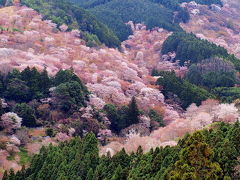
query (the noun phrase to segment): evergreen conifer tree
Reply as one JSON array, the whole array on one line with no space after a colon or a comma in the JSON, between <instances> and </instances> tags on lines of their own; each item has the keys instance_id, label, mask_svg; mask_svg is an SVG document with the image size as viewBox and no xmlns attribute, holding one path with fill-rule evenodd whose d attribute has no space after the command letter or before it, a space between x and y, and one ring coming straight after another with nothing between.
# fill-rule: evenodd
<instances>
[{"instance_id":1,"label":"evergreen conifer tree","mask_svg":"<svg viewBox=\"0 0 240 180\"><path fill-rule=\"evenodd\" d=\"M181 150L180 155L180 160L177 161L174 165L172 170L170 171L167 179L177 180L178 179L201 179L212 180L217 179L222 177L223 173L223 172L220 166L217 162L213 162L212 159L213 155L213 151L209 146L204 140L204 137L201 132L196 132L187 140L186 145L186 147Z\"/></svg>"},{"instance_id":2,"label":"evergreen conifer tree","mask_svg":"<svg viewBox=\"0 0 240 180\"><path fill-rule=\"evenodd\" d=\"M129 110L128 115L129 121L129 125L138 123L139 122L139 118L140 112L137 105L136 99L137 98L133 97L129 105Z\"/></svg>"}]
</instances>

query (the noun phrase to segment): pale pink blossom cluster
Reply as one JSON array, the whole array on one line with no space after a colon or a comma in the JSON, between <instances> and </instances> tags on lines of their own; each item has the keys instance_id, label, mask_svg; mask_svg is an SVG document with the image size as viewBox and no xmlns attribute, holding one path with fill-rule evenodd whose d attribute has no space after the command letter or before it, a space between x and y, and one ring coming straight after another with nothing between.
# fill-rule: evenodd
<instances>
[{"instance_id":1,"label":"pale pink blossom cluster","mask_svg":"<svg viewBox=\"0 0 240 180\"><path fill-rule=\"evenodd\" d=\"M129 39L123 42L122 45L125 54L136 63L139 67L144 67L146 70L146 68L150 71L153 69L168 71L175 71L180 75L186 72L186 70L185 69L181 69L179 65L176 63L171 62L166 60L161 57L161 50L163 42L164 42L171 33L170 33L163 29L159 28L155 28L151 30L146 30L146 26L142 24L134 24L131 21L127 23L132 29L134 33L133 35L129 36Z\"/></svg>"},{"instance_id":2,"label":"pale pink blossom cluster","mask_svg":"<svg viewBox=\"0 0 240 180\"><path fill-rule=\"evenodd\" d=\"M68 28L69 27L65 24L64 24L59 27L62 32L66 32Z\"/></svg>"},{"instance_id":3,"label":"pale pink blossom cluster","mask_svg":"<svg viewBox=\"0 0 240 180\"><path fill-rule=\"evenodd\" d=\"M109 153L112 156L124 148L125 149L127 153L136 152L139 147L140 146L141 146L144 152L148 152L151 148L155 149L157 147L173 146L177 145L176 141L170 141L161 143L160 141L154 138L152 138L149 136L141 137L138 135L134 135L129 138L125 144L119 143L121 142L114 141L110 143L106 146L103 146L100 150L100 155L105 155Z\"/></svg>"},{"instance_id":4,"label":"pale pink blossom cluster","mask_svg":"<svg viewBox=\"0 0 240 180\"><path fill-rule=\"evenodd\" d=\"M149 80L149 67L153 68L159 62L161 45L169 34L168 32L160 29L156 29L152 31L146 30L145 26L140 24L134 26L136 30L132 38L122 44L130 44L132 48L125 48L124 53L112 48L103 47L97 48L90 48L85 46L84 41L79 38L81 32L78 30L73 30L70 32L66 32L68 28L65 24L60 27L60 31L52 31L57 26L49 20L43 20L40 14L24 6L20 7L10 7L13 14L4 13L7 18L3 21L11 28L15 27L14 21L21 18L22 22L20 29L24 32L3 32L0 36L1 41L0 42L0 67L7 65L11 68L15 68L22 70L28 66L35 67L39 70L46 68L50 75L54 75L60 69L67 69L72 67L77 75L82 79L94 96L90 97L90 104L97 108L101 108L107 103L113 103L119 105L123 105L128 104L132 96L136 96L141 107L146 107L163 106L164 98L162 94L154 87L149 87L153 82ZM141 65L140 61L146 61L146 63ZM139 60L134 60L137 55ZM154 59L154 63L150 62Z\"/></svg>"},{"instance_id":5,"label":"pale pink blossom cluster","mask_svg":"<svg viewBox=\"0 0 240 180\"><path fill-rule=\"evenodd\" d=\"M130 99L126 98L123 92L119 91L115 88L110 86L108 86L101 84L87 84L88 89L102 99L106 102L110 103L119 104L127 104Z\"/></svg>"},{"instance_id":6,"label":"pale pink blossom cluster","mask_svg":"<svg viewBox=\"0 0 240 180\"><path fill-rule=\"evenodd\" d=\"M6 130L7 132L11 132L13 129L17 129L21 127L22 118L20 118L17 114L12 112L8 112L8 113L3 114L0 119L0 126Z\"/></svg>"},{"instance_id":7,"label":"pale pink blossom cluster","mask_svg":"<svg viewBox=\"0 0 240 180\"><path fill-rule=\"evenodd\" d=\"M1 107L4 109L8 107L8 105L6 101L4 100L6 99L0 99Z\"/></svg>"},{"instance_id":8,"label":"pale pink blossom cluster","mask_svg":"<svg viewBox=\"0 0 240 180\"><path fill-rule=\"evenodd\" d=\"M70 140L70 136L69 136L65 133L60 132L56 134L55 139L59 142L61 142L65 141Z\"/></svg>"},{"instance_id":9,"label":"pale pink blossom cluster","mask_svg":"<svg viewBox=\"0 0 240 180\"><path fill-rule=\"evenodd\" d=\"M69 136L73 136L76 131L74 128L69 128L68 130L68 134Z\"/></svg>"},{"instance_id":10,"label":"pale pink blossom cluster","mask_svg":"<svg viewBox=\"0 0 240 180\"><path fill-rule=\"evenodd\" d=\"M180 117L179 113L171 107L170 107L166 108L166 109L164 113L164 117L163 119L165 124L167 125L176 120L177 119L181 118Z\"/></svg>"},{"instance_id":11,"label":"pale pink blossom cluster","mask_svg":"<svg viewBox=\"0 0 240 180\"><path fill-rule=\"evenodd\" d=\"M16 161L10 160L12 161L8 160L7 156L8 158L9 156L10 155L8 151L4 150L0 150L0 165L1 169L6 170L14 169L16 171L20 171L22 169L21 165L19 165ZM3 172L0 173L0 178L4 177L3 176Z\"/></svg>"},{"instance_id":12,"label":"pale pink blossom cluster","mask_svg":"<svg viewBox=\"0 0 240 180\"><path fill-rule=\"evenodd\" d=\"M13 135L10 140L10 144L11 143L15 145L18 146L22 143L21 142L17 137Z\"/></svg>"},{"instance_id":13,"label":"pale pink blossom cluster","mask_svg":"<svg viewBox=\"0 0 240 180\"><path fill-rule=\"evenodd\" d=\"M106 143L107 139L113 136L111 130L107 129L100 129L98 135L97 133L97 137L102 143Z\"/></svg>"},{"instance_id":14,"label":"pale pink blossom cluster","mask_svg":"<svg viewBox=\"0 0 240 180\"><path fill-rule=\"evenodd\" d=\"M240 119L240 114L238 110L234 104L219 104L219 102L215 100L209 100L202 102L202 105L198 106L194 104L190 105L185 114L180 116L178 113L170 108L165 110L165 116L164 121L168 120L169 123L164 127L159 128L159 129L154 131L148 136L140 137L139 133L133 129L133 131L130 130L128 137L129 137L125 143L116 142L112 142L109 144L101 148L101 154L106 154L109 150L109 152L114 154L120 150L119 146L126 149L129 153L137 150L138 146L142 146L144 151L148 151L152 148L169 145L173 146L177 144L178 139L182 137L187 133L191 133L196 130L200 130L204 128L208 128L212 123L217 122L233 123Z\"/></svg>"},{"instance_id":15,"label":"pale pink blossom cluster","mask_svg":"<svg viewBox=\"0 0 240 180\"><path fill-rule=\"evenodd\" d=\"M149 88L145 87L147 88L143 88L139 91L141 92L136 96L138 100L138 101L142 106L142 107L147 105L149 108L153 108L157 105L161 104L162 103L163 105L164 101L164 97L162 93L157 89L151 88Z\"/></svg>"},{"instance_id":16,"label":"pale pink blossom cluster","mask_svg":"<svg viewBox=\"0 0 240 180\"><path fill-rule=\"evenodd\" d=\"M80 31L76 29L75 29L71 31L71 34L76 37L80 37Z\"/></svg>"},{"instance_id":17,"label":"pale pink blossom cluster","mask_svg":"<svg viewBox=\"0 0 240 180\"><path fill-rule=\"evenodd\" d=\"M204 102L203 102L201 106L198 107L194 104L191 105L187 110L186 114L186 118L190 120L194 123L194 122L201 123L201 125L199 129L213 122L219 122L219 121L228 123L232 123L236 122L239 118L240 116L237 108L236 108L234 104L219 104L217 101L213 100L208 100Z\"/></svg>"},{"instance_id":18,"label":"pale pink blossom cluster","mask_svg":"<svg viewBox=\"0 0 240 180\"><path fill-rule=\"evenodd\" d=\"M147 116L143 115L139 117L140 124L141 124L145 127L150 128L150 123L151 119Z\"/></svg>"},{"instance_id":19,"label":"pale pink blossom cluster","mask_svg":"<svg viewBox=\"0 0 240 180\"><path fill-rule=\"evenodd\" d=\"M191 18L189 22L185 24L180 24L185 31L194 33L200 38L205 39L216 44L221 46L227 49L230 53L234 54L238 57L240 57L239 43L240 37L240 27L239 23L240 19L240 8L238 0L231 0L233 1L224 0L224 5L222 8L215 5L211 5L211 8L201 5L192 6L191 4L184 3L184 7L185 5L191 13Z\"/></svg>"},{"instance_id":20,"label":"pale pink blossom cluster","mask_svg":"<svg viewBox=\"0 0 240 180\"><path fill-rule=\"evenodd\" d=\"M214 108L214 113L213 111L215 121L223 121L227 123L233 123L237 121L235 120L238 120L240 116L239 115L238 109L236 108L234 104L222 104L218 105L218 106Z\"/></svg>"},{"instance_id":21,"label":"pale pink blossom cluster","mask_svg":"<svg viewBox=\"0 0 240 180\"><path fill-rule=\"evenodd\" d=\"M21 151L19 149L16 145L8 143L6 146L6 151L10 153L11 154L17 153Z\"/></svg>"},{"instance_id":22,"label":"pale pink blossom cluster","mask_svg":"<svg viewBox=\"0 0 240 180\"><path fill-rule=\"evenodd\" d=\"M98 110L104 109L102 108L104 107L106 103L100 98L98 97L94 94L90 94L89 99L89 105L93 106L94 107Z\"/></svg>"},{"instance_id":23,"label":"pale pink blossom cluster","mask_svg":"<svg viewBox=\"0 0 240 180\"><path fill-rule=\"evenodd\" d=\"M131 97L135 96L141 92L141 89L146 88L146 85L144 83L140 82L136 82L131 84L128 86L128 88L125 92L127 96Z\"/></svg>"}]
</instances>

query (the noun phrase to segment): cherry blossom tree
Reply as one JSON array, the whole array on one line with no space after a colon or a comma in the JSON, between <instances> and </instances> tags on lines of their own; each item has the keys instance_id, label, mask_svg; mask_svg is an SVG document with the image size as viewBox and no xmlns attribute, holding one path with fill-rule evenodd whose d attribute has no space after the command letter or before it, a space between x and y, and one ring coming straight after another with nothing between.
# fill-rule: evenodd
<instances>
[{"instance_id":1,"label":"cherry blossom tree","mask_svg":"<svg viewBox=\"0 0 240 180\"><path fill-rule=\"evenodd\" d=\"M19 146L21 143L19 139L15 136L13 135L10 140L10 143L15 144L13 145Z\"/></svg>"},{"instance_id":2,"label":"cherry blossom tree","mask_svg":"<svg viewBox=\"0 0 240 180\"><path fill-rule=\"evenodd\" d=\"M55 139L60 142L66 141L70 139L70 138L66 133L62 133L60 132L56 134Z\"/></svg>"},{"instance_id":3,"label":"cherry blossom tree","mask_svg":"<svg viewBox=\"0 0 240 180\"><path fill-rule=\"evenodd\" d=\"M66 32L68 28L69 27L65 24L64 24L59 27L62 32Z\"/></svg>"},{"instance_id":4,"label":"cherry blossom tree","mask_svg":"<svg viewBox=\"0 0 240 180\"><path fill-rule=\"evenodd\" d=\"M12 130L17 129L21 127L22 118L20 118L17 114L12 112L10 112L3 114L1 117L0 122L0 126L3 128L8 132L12 132Z\"/></svg>"},{"instance_id":5,"label":"cherry blossom tree","mask_svg":"<svg viewBox=\"0 0 240 180\"><path fill-rule=\"evenodd\" d=\"M107 129L100 129L97 135L98 138L103 145L105 145L107 141L108 138L113 136L111 130Z\"/></svg>"},{"instance_id":6,"label":"cherry blossom tree","mask_svg":"<svg viewBox=\"0 0 240 180\"><path fill-rule=\"evenodd\" d=\"M237 108L233 105L235 104L221 104L215 107L213 112L214 120L215 121L222 121L228 123L233 123L237 121L240 117L240 115Z\"/></svg>"}]
</instances>

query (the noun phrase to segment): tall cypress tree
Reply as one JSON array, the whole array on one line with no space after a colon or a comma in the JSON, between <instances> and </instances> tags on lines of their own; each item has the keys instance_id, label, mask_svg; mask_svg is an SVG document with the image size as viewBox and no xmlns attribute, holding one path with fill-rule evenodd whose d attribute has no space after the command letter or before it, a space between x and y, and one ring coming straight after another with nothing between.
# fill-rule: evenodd
<instances>
[{"instance_id":1,"label":"tall cypress tree","mask_svg":"<svg viewBox=\"0 0 240 180\"><path fill-rule=\"evenodd\" d=\"M46 68L41 72L40 77L40 83L39 81L41 92L44 94L48 94L49 91L48 91L51 85L51 83L50 79L48 75L48 73L46 69Z\"/></svg>"},{"instance_id":2,"label":"tall cypress tree","mask_svg":"<svg viewBox=\"0 0 240 180\"><path fill-rule=\"evenodd\" d=\"M240 137L240 132L239 134L240 130L240 123L238 120L233 126L229 132L227 137L228 137L231 142L235 145L236 149L238 152L239 154L240 152L240 145L239 141Z\"/></svg>"},{"instance_id":3,"label":"tall cypress tree","mask_svg":"<svg viewBox=\"0 0 240 180\"><path fill-rule=\"evenodd\" d=\"M111 179L112 180L123 180L124 179L123 174L123 170L121 166L119 164L113 175Z\"/></svg>"},{"instance_id":4,"label":"tall cypress tree","mask_svg":"<svg viewBox=\"0 0 240 180\"><path fill-rule=\"evenodd\" d=\"M87 174L86 180L92 180L94 175L93 170L91 167Z\"/></svg>"},{"instance_id":5,"label":"tall cypress tree","mask_svg":"<svg viewBox=\"0 0 240 180\"><path fill-rule=\"evenodd\" d=\"M2 180L8 180L9 178L8 177L8 173L9 172L5 171L4 172Z\"/></svg>"},{"instance_id":6,"label":"tall cypress tree","mask_svg":"<svg viewBox=\"0 0 240 180\"><path fill-rule=\"evenodd\" d=\"M4 110L2 104L2 100L0 98L0 117L3 113L4 115Z\"/></svg>"},{"instance_id":7,"label":"tall cypress tree","mask_svg":"<svg viewBox=\"0 0 240 180\"><path fill-rule=\"evenodd\" d=\"M140 112L137 105L136 98L134 97L132 97L132 99L129 105L128 120L129 118L129 125L138 123L139 122L139 118Z\"/></svg>"},{"instance_id":8,"label":"tall cypress tree","mask_svg":"<svg viewBox=\"0 0 240 180\"><path fill-rule=\"evenodd\" d=\"M179 179L206 179L208 180L221 178L223 174L223 172L220 166L217 162L213 162L212 159L213 155L213 151L205 141L204 138L203 134L200 132L195 132L191 137L187 139L186 143L185 148L182 149L180 153L180 158L174 165L172 169L168 174L166 179L178 180Z\"/></svg>"}]
</instances>

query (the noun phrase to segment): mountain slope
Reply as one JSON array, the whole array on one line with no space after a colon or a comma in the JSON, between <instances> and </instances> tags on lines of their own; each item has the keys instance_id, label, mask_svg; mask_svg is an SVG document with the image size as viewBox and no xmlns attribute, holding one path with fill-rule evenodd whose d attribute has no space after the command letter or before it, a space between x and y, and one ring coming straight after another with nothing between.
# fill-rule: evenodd
<instances>
[{"instance_id":1,"label":"mountain slope","mask_svg":"<svg viewBox=\"0 0 240 180\"><path fill-rule=\"evenodd\" d=\"M230 54L235 54L236 57L240 58L239 40L240 38L240 28L239 24L240 20L239 11L240 9L238 0L231 1L225 1L223 8L214 6L210 9L206 6L199 5L195 6L186 6L191 15L191 19L187 24L180 24L186 32L191 32L195 34L200 38L205 39L216 44L221 46L227 49ZM193 12L196 11L196 13Z\"/></svg>"},{"instance_id":2,"label":"mountain slope","mask_svg":"<svg viewBox=\"0 0 240 180\"><path fill-rule=\"evenodd\" d=\"M36 10L42 14L44 18L44 19L48 19L51 20L59 26L63 24L67 24L68 25L70 30L73 29L79 29L84 32L85 32L83 35L86 40L89 41L89 44L95 40L96 42L95 43L101 42L110 47L118 47L120 43L118 39L110 29L105 25L101 23L91 14L83 9L63 0L52 0L45 2L44 2L40 0L23 0L22 3ZM92 34L93 36L89 35Z\"/></svg>"},{"instance_id":3,"label":"mountain slope","mask_svg":"<svg viewBox=\"0 0 240 180\"><path fill-rule=\"evenodd\" d=\"M51 146L47 148L42 148L41 152L33 157L30 167L19 172L15 175L10 171L9 177L5 172L5 178L18 179L26 178L30 180L39 179L64 179L68 180L73 179L81 179L88 180L96 178L103 179L148 179L152 178L157 179L183 179L180 177L187 177L193 179L211 179L215 178L220 179L239 178L238 168L239 168L237 159L240 154L238 147L240 145L238 140L239 136L236 132L240 130L239 122L232 125L228 125L223 123L216 125L209 130L198 131L190 135L188 134L182 139L180 139L178 145L172 147L156 148L147 153L143 153L143 149L139 147L136 153L127 154L124 149L113 156L103 156L99 157L98 152L98 145L97 140L93 134L87 134L84 139L75 138L68 142L62 143L57 147ZM182 166L187 167L189 168L182 168Z\"/></svg>"},{"instance_id":4,"label":"mountain slope","mask_svg":"<svg viewBox=\"0 0 240 180\"><path fill-rule=\"evenodd\" d=\"M139 23L144 22L149 30L154 27L161 27L168 30L173 31L179 30L181 29L177 24L173 23L173 13L171 10L164 7L158 4L153 3L147 0L127 0L121 1L117 0L113 0L108 3L94 7L90 11L98 17L101 21L106 23L118 36L122 40L126 39L129 34L125 33L118 29L118 26L129 21L133 21L135 23ZM116 16L118 21L115 20Z\"/></svg>"},{"instance_id":5,"label":"mountain slope","mask_svg":"<svg viewBox=\"0 0 240 180\"><path fill-rule=\"evenodd\" d=\"M38 153L33 159L30 169L17 174L20 179L30 175L29 179L81 179L92 179L100 176L109 179L122 179L126 178L141 179L160 178L166 175L166 180L175 177L180 177L184 174L189 177L204 177L212 179L211 175L215 175L221 178L237 177L234 171L239 169L236 161L239 154L239 135L240 101L239 90L234 66L222 58L210 57L207 50L214 50L212 54L228 55L227 50L218 47L206 41L202 41L193 35L184 33L173 33L158 27L148 30L144 24L136 24L131 21L127 23L133 34L121 43L121 48L116 49L103 46L89 47L83 32L78 30L78 25L72 10L68 11L60 2L55 11L50 9L57 1L52 4L46 1L41 1L41 9L48 17L60 22L59 26L29 7L18 5L0 8L0 150L0 177L5 170L10 170L10 178L14 180L12 168L16 171L21 169L22 165L28 166L32 155ZM224 16L229 17L227 13L237 15L236 8L230 8L229 4L223 8L229 9L221 17L222 21L202 15L207 26L201 26L204 32L212 34L217 32L207 31L212 19L215 26L221 26L223 21L227 21ZM219 6L204 6L193 3L181 5L186 7L193 18L201 7L200 13L205 12L209 13L219 10ZM160 13L176 11L175 7L165 1L158 1L166 7ZM190 66L179 66L180 60L184 61L191 57L194 63ZM231 18L234 29L238 27L238 18ZM136 19L149 18L147 13L140 16L136 15ZM196 30L191 19L186 26ZM41 146L48 146L51 142L55 146L44 149L40 151ZM161 51L167 41L169 46L166 51ZM234 32L227 28L227 32L222 38ZM69 27L61 24L69 19ZM186 133L195 133L194 135L183 138ZM229 42L228 52L234 50ZM87 137L80 141L76 136ZM93 132L97 139L92 134L86 136L87 132ZM90 19L86 14L87 26ZM56 19L60 12L62 19ZM205 171L206 165L211 173ZM187 171L181 167L190 167ZM139 1L142 6L146 1ZM98 39L92 35L88 38ZM144 6L143 12L148 12ZM171 17L164 23L169 23ZM111 4L114 0L103 5ZM180 50L176 51L175 44ZM98 154L107 156L99 157ZM231 74L231 80L227 74ZM97 5L94 9L101 6Z\"/></svg>"},{"instance_id":6,"label":"mountain slope","mask_svg":"<svg viewBox=\"0 0 240 180\"><path fill-rule=\"evenodd\" d=\"M126 40L131 33L130 28L124 25L129 21L133 21L135 23L145 23L148 29L155 27L161 27L166 29L170 31L182 31L178 24L179 21L184 21L188 19L188 14L185 13L184 9L180 8L179 4L171 5L165 3L166 6L160 3L154 1L146 0L126 0L122 1L118 0L113 0L108 1L72 1L88 10L94 14L100 21L105 23L114 31L121 41ZM178 13L174 13L174 11L178 11Z\"/></svg>"},{"instance_id":7,"label":"mountain slope","mask_svg":"<svg viewBox=\"0 0 240 180\"><path fill-rule=\"evenodd\" d=\"M99 21L106 23L115 33L121 41L126 40L130 33L129 28L123 25L129 21L133 21L135 23L145 23L148 29L155 27L161 27L167 30L172 31L182 31L178 24L180 22L187 22L189 18L189 14L185 9L180 6L181 3L186 2L191 2L188 0L137 0L139 1L131 0L132 1L126 0L90 0L82 0L78 1L74 0L68 0L88 10L98 17ZM209 1L203 0L198 0L197 3L209 5L214 4L218 4L222 5L222 2L219 0L213 0Z\"/></svg>"}]
</instances>

